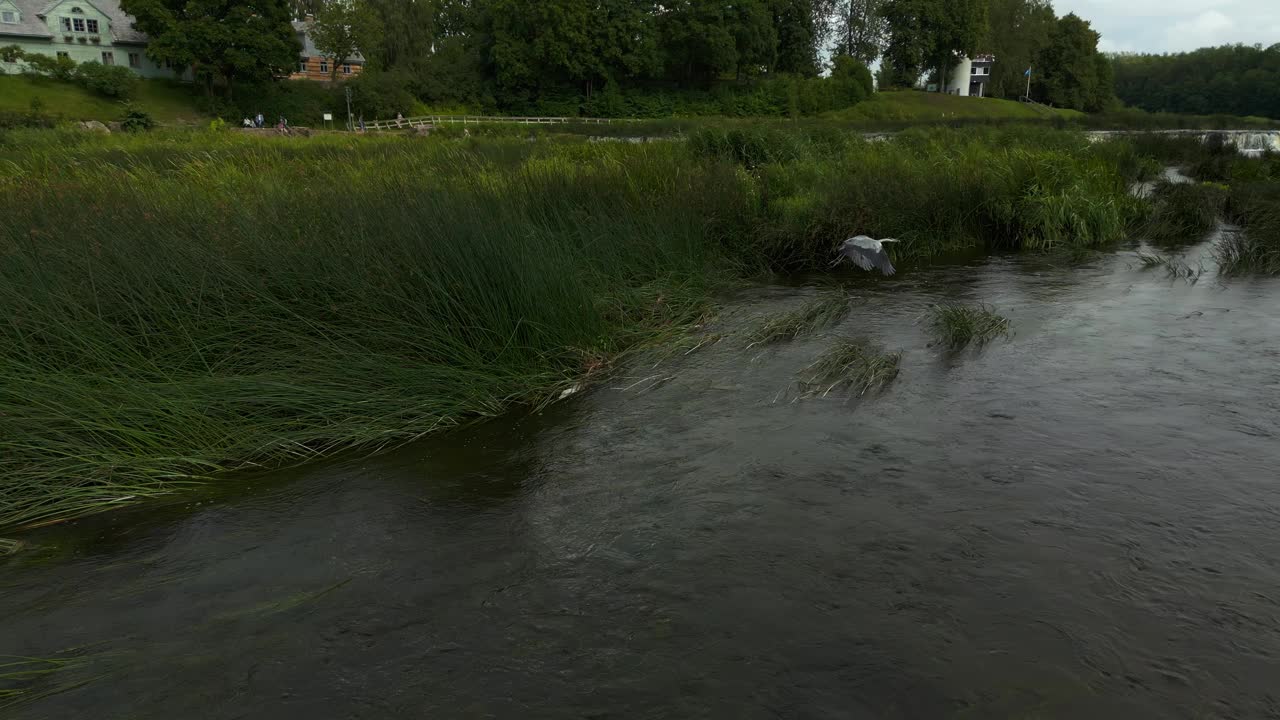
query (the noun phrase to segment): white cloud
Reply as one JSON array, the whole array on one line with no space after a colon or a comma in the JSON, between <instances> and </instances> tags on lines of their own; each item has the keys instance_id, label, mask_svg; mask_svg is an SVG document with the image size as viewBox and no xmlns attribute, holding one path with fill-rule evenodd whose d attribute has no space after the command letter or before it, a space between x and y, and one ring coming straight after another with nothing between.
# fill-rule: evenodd
<instances>
[{"instance_id":1,"label":"white cloud","mask_svg":"<svg viewBox=\"0 0 1280 720\"><path fill-rule=\"evenodd\" d=\"M1055 0L1054 5L1059 14L1074 12L1090 22L1102 36L1100 46L1107 51L1144 52L1172 52L1192 50L1200 47L1235 43L1271 45L1280 41L1280 0Z\"/></svg>"}]
</instances>

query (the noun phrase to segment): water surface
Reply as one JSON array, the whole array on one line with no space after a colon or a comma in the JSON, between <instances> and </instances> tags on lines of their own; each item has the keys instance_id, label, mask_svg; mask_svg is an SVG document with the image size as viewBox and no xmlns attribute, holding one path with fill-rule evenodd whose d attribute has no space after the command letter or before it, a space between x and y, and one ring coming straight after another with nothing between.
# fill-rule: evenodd
<instances>
[{"instance_id":1,"label":"water surface","mask_svg":"<svg viewBox=\"0 0 1280 720\"><path fill-rule=\"evenodd\" d=\"M503 420L374 458L350 460L257 479L233 493L88 520L27 537L37 547L7 560L0 573L0 653L46 656L77 646L85 664L33 685L33 691L65 690L5 711L15 718L1122 718L1275 718L1280 710L1280 282L1171 281L1121 252L1078 265L1025 255L905 272L893 279L842 276L859 310L832 332L763 351L729 341L654 366L650 363L540 415ZM838 336L865 336L905 353L901 377L877 397L792 401L795 375ZM931 347L917 319L929 304L948 299L990 303L1014 321L1015 338L954 355ZM729 330L759 313L789 308L816 290L801 284L759 288L734 299L721 324Z\"/></svg>"}]
</instances>

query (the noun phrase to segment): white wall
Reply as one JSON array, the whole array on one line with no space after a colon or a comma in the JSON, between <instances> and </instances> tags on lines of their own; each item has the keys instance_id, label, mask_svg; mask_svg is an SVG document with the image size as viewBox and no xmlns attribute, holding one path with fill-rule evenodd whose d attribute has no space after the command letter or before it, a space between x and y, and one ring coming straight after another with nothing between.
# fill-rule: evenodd
<instances>
[{"instance_id":1,"label":"white wall","mask_svg":"<svg viewBox=\"0 0 1280 720\"><path fill-rule=\"evenodd\" d=\"M947 84L946 91L953 94L957 94L968 97L972 72L972 60L966 57L956 62L955 66L951 70Z\"/></svg>"}]
</instances>

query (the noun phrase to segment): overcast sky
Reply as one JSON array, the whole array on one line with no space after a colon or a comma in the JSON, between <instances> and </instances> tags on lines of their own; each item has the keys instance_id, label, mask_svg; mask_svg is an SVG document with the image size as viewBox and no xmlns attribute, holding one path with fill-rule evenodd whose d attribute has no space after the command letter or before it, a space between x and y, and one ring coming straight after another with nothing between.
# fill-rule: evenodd
<instances>
[{"instance_id":1,"label":"overcast sky","mask_svg":"<svg viewBox=\"0 0 1280 720\"><path fill-rule=\"evenodd\" d=\"M1103 37L1099 47L1105 51L1172 52L1191 50L1201 47L1237 43L1270 45L1280 43L1280 0L1052 0L1058 15L1074 12L1090 22Z\"/></svg>"}]
</instances>

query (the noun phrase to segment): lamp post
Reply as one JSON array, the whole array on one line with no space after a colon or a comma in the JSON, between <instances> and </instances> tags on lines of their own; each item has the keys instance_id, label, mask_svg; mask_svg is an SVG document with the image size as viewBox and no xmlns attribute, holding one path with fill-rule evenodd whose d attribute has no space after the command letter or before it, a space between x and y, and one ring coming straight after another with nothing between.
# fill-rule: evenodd
<instances>
[{"instance_id":1,"label":"lamp post","mask_svg":"<svg viewBox=\"0 0 1280 720\"><path fill-rule=\"evenodd\" d=\"M347 123L348 131L354 131L354 120L351 108L351 104L352 94L350 86L344 88L348 114Z\"/></svg>"}]
</instances>

